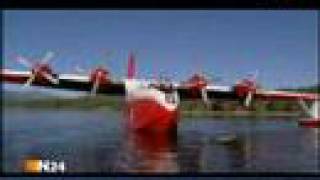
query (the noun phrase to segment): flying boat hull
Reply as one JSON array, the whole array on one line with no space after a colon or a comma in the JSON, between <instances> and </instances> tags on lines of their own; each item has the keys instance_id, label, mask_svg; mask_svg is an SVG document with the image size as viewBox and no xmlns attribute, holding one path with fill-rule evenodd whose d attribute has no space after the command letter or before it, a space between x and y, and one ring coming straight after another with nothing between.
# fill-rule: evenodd
<instances>
[{"instance_id":1,"label":"flying boat hull","mask_svg":"<svg viewBox=\"0 0 320 180\"><path fill-rule=\"evenodd\" d=\"M173 131L177 129L178 117L179 116L178 109L178 105L177 96L174 96L174 94L168 94L154 88L144 87L137 87L135 82L126 83L127 93L126 101L127 105L127 111L128 127L135 130L166 131Z\"/></svg>"}]
</instances>

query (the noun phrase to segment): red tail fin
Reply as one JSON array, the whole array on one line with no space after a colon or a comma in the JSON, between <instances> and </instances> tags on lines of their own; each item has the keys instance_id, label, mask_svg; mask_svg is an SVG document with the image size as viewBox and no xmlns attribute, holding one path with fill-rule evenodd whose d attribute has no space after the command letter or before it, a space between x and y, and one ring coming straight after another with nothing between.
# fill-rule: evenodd
<instances>
[{"instance_id":1,"label":"red tail fin","mask_svg":"<svg viewBox=\"0 0 320 180\"><path fill-rule=\"evenodd\" d=\"M128 70L127 74L128 72L127 76L129 80L130 79L134 78L135 74L135 59L133 53L130 53L128 61Z\"/></svg>"}]
</instances>

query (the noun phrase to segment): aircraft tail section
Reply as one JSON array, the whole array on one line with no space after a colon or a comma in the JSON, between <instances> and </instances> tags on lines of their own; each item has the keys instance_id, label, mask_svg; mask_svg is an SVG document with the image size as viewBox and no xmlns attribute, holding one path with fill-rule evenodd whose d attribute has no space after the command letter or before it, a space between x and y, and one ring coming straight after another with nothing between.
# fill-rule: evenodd
<instances>
[{"instance_id":1,"label":"aircraft tail section","mask_svg":"<svg viewBox=\"0 0 320 180\"><path fill-rule=\"evenodd\" d=\"M133 79L135 75L136 71L135 58L133 54L134 53L130 53L128 60L128 67L127 78L129 79Z\"/></svg>"}]
</instances>

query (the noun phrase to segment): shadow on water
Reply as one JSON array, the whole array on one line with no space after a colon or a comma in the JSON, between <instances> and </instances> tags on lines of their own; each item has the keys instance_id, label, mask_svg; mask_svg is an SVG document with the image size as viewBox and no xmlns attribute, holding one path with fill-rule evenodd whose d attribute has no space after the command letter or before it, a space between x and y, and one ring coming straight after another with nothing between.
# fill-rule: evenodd
<instances>
[{"instance_id":1,"label":"shadow on water","mask_svg":"<svg viewBox=\"0 0 320 180\"><path fill-rule=\"evenodd\" d=\"M4 117L4 167L6 172L21 172L21 162L25 159L36 156L43 159L63 160L66 164L66 172L130 172L137 173L166 172L170 173L179 172L313 172L319 172L318 153L318 139L319 133L318 129L309 129L299 128L294 121L280 119L276 120L264 119L259 120L239 119L234 120L218 119L181 119L177 134L167 133L150 133L144 132L136 133L124 131L121 126L121 117L115 113L95 111L90 112L66 111L36 111L32 112L26 111L6 110Z\"/></svg>"}]
</instances>

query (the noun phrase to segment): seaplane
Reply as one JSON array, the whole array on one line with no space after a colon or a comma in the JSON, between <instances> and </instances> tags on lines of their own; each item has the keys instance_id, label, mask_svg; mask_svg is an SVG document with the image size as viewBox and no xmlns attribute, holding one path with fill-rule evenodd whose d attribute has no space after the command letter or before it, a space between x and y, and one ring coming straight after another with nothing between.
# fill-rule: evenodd
<instances>
[{"instance_id":1,"label":"seaplane","mask_svg":"<svg viewBox=\"0 0 320 180\"><path fill-rule=\"evenodd\" d=\"M207 79L202 74L194 74L191 78L184 82L162 81L154 79L141 79L136 77L136 72L135 57L133 53L128 54L128 62L127 77L117 80L111 76L110 72L106 68L98 67L86 74L80 74L76 73L70 74L61 74L55 73L48 63L53 57L53 53L49 52L37 63L33 64L27 58L17 55L16 60L31 70L25 71L21 71L9 69L2 69L1 74L3 83L23 84L23 86L39 86L56 89L65 89L79 91L86 91L90 95L102 94L107 95L116 95L125 96L126 103L125 114L128 116L127 127L136 131L140 130L165 131L173 131L177 130L179 122L179 109L180 101L187 99L201 99L208 106L210 106L212 99L217 99L219 98L240 100L244 107L249 107L253 99L258 99L274 101L282 100L289 101L296 101L302 108L308 117L301 120L298 124L309 127L320 127L319 108L319 103L320 95L317 93L300 93L288 91L266 90L257 85L254 78L246 78L239 81L232 86L223 86L217 85Z\"/></svg>"}]
</instances>

